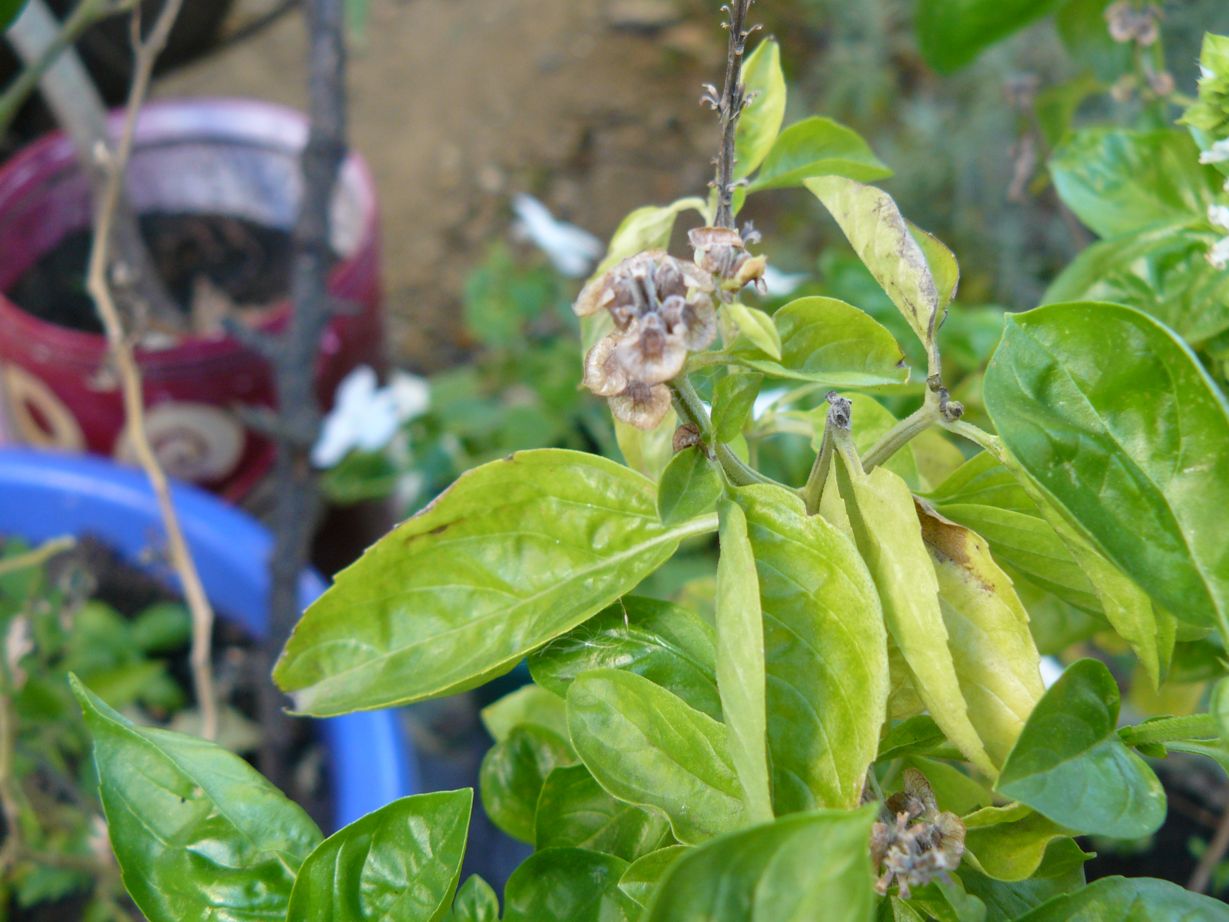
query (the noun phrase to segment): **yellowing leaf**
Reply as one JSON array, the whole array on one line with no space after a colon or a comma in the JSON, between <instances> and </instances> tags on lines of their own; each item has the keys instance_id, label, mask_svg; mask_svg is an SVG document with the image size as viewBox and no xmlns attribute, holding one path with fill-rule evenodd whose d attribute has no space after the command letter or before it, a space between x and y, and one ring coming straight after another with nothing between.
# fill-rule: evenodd
<instances>
[{"instance_id":1,"label":"yellowing leaf","mask_svg":"<svg viewBox=\"0 0 1229 922\"><path fill-rule=\"evenodd\" d=\"M941 609L950 640L950 647L970 716L992 760L1001 767L1044 689L1039 672L1040 658L1028 626L1028 617L1015 592L1010 579L995 563L984 540L970 530L940 516L920 502L916 508L938 580Z\"/></svg>"}]
</instances>

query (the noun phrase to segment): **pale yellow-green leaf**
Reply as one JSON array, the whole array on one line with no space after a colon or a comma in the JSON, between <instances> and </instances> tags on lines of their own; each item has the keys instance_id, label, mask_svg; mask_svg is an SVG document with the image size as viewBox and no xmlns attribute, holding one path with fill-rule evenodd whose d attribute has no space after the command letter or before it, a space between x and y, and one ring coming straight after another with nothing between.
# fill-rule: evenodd
<instances>
[{"instance_id":1,"label":"pale yellow-green leaf","mask_svg":"<svg viewBox=\"0 0 1229 922\"><path fill-rule=\"evenodd\" d=\"M739 331L759 349L772 358L780 361L782 357L782 343L780 334L772 318L762 310L748 307L738 302L725 305L724 311Z\"/></svg>"},{"instance_id":2,"label":"pale yellow-green leaf","mask_svg":"<svg viewBox=\"0 0 1229 922\"><path fill-rule=\"evenodd\" d=\"M977 767L993 776L996 768L971 718L951 651L938 595L939 588L931 558L923 541L909 486L898 476L882 466L864 475L858 462L841 450L834 459L838 482L856 542L878 588L889 633L910 668L917 692L948 739Z\"/></svg>"},{"instance_id":3,"label":"pale yellow-green leaf","mask_svg":"<svg viewBox=\"0 0 1229 922\"><path fill-rule=\"evenodd\" d=\"M1067 830L1022 804L985 807L963 817L966 832L964 860L976 869L993 878L1004 881L1019 881L1031 877L1041 864L1047 849L1052 842L1070 836Z\"/></svg>"},{"instance_id":4,"label":"pale yellow-green leaf","mask_svg":"<svg viewBox=\"0 0 1229 922\"><path fill-rule=\"evenodd\" d=\"M776 41L770 38L760 42L743 66L743 81L749 102L738 123L735 141L734 179L738 180L750 175L763 162L779 133L784 117L787 98L787 88L780 60L780 50Z\"/></svg>"},{"instance_id":5,"label":"pale yellow-green leaf","mask_svg":"<svg viewBox=\"0 0 1229 922\"><path fill-rule=\"evenodd\" d=\"M1028 617L1014 590L1011 580L994 562L986 542L975 533L940 516L920 502L916 507L939 584L940 602L952 654L970 716L992 760L1001 767L1044 689L1039 668L1040 658L1028 626Z\"/></svg>"}]
</instances>

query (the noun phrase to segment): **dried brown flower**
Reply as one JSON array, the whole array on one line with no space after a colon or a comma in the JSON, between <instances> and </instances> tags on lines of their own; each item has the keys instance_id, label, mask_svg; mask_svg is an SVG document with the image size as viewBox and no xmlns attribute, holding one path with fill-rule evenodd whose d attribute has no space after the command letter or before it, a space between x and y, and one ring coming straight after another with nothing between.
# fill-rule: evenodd
<instances>
[{"instance_id":1,"label":"dried brown flower","mask_svg":"<svg viewBox=\"0 0 1229 922\"><path fill-rule=\"evenodd\" d=\"M740 290L748 284L761 280L767 267L766 259L762 256L753 257L747 250L748 245L758 241L760 235L748 225L742 233L727 227L705 227L692 229L689 233L689 240L693 248L696 265L720 279L722 288L735 291Z\"/></svg>"},{"instance_id":2,"label":"dried brown flower","mask_svg":"<svg viewBox=\"0 0 1229 922\"><path fill-rule=\"evenodd\" d=\"M584 286L573 308L580 317L605 309L610 313L615 329L591 348L585 359L583 384L595 394L610 398L611 409L620 420L643 429L653 429L669 411L670 393L664 384L682 372L689 352L705 348L715 339L717 328L711 275L692 264L671 257L662 250L649 250L627 259Z\"/></svg>"},{"instance_id":3,"label":"dried brown flower","mask_svg":"<svg viewBox=\"0 0 1229 922\"><path fill-rule=\"evenodd\" d=\"M885 895L893 882L897 884L900 896L907 899L913 887L923 886L937 878L942 878L959 866L965 850L965 825L955 814L939 811L931 788L925 776L915 769L909 768L904 771L904 790L887 799L881 819L872 826L871 854L874 865L882 871L875 889Z\"/></svg>"},{"instance_id":4,"label":"dried brown flower","mask_svg":"<svg viewBox=\"0 0 1229 922\"><path fill-rule=\"evenodd\" d=\"M1159 26L1160 10L1153 6L1136 9L1129 0L1119 0L1105 9L1104 14L1111 38L1118 43L1134 42L1142 47L1149 47L1159 39Z\"/></svg>"}]
</instances>

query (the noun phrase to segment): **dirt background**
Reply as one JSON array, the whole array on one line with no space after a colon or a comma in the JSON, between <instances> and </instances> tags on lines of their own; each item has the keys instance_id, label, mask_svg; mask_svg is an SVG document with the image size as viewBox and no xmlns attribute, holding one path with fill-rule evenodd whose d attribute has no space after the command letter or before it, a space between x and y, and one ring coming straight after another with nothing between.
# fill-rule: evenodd
<instances>
[{"instance_id":1,"label":"dirt background","mask_svg":"<svg viewBox=\"0 0 1229 922\"><path fill-rule=\"evenodd\" d=\"M432 371L462 358L467 347L458 316L464 275L482 260L488 242L509 230L511 195L523 191L536 195L559 215L605 237L631 207L704 191L716 130L710 115L698 105L699 87L719 70L725 39L714 18L705 29L675 0L372 0L368 18L352 43L350 86L352 143L369 161L378 186L382 211L390 357L419 371ZM305 105L306 37L302 16L293 12L248 39L158 81L155 96L253 96L298 107ZM267 10L270 0L240 0L228 28L233 31Z\"/></svg>"}]
</instances>

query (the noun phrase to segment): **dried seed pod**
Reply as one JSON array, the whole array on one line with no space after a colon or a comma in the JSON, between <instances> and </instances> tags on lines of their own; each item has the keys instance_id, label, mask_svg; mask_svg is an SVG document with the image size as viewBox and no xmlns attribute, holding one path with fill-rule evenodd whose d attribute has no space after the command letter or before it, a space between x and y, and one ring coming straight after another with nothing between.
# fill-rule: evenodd
<instances>
[{"instance_id":1,"label":"dried seed pod","mask_svg":"<svg viewBox=\"0 0 1229 922\"><path fill-rule=\"evenodd\" d=\"M629 385L629 379L615 353L618 341L614 336L607 336L595 344L585 355L583 385L595 395L609 397L621 392Z\"/></svg>"},{"instance_id":2,"label":"dried seed pod","mask_svg":"<svg viewBox=\"0 0 1229 922\"><path fill-rule=\"evenodd\" d=\"M641 382L633 382L621 393L609 399L610 406L615 417L630 425L643 430L651 430L661 423L671 408L671 397L669 388L662 384L647 385Z\"/></svg>"},{"instance_id":3,"label":"dried seed pod","mask_svg":"<svg viewBox=\"0 0 1229 922\"><path fill-rule=\"evenodd\" d=\"M767 266L765 257L752 257L747 250L747 242L742 234L732 228L718 227L693 228L689 233L689 240L693 248L696 265L723 281L722 288L737 290L752 282L762 278ZM758 241L758 233L750 231Z\"/></svg>"}]
</instances>

